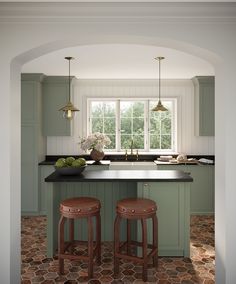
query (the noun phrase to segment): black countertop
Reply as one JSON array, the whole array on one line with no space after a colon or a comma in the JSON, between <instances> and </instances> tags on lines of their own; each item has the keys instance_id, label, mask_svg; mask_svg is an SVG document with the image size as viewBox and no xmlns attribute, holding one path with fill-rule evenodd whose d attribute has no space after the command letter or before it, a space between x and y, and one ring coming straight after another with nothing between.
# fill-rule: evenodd
<instances>
[{"instance_id":1,"label":"black countertop","mask_svg":"<svg viewBox=\"0 0 236 284\"><path fill-rule=\"evenodd\" d=\"M62 175L58 174L58 172L54 172L45 179L46 182L86 182L111 181L109 182L116 181L131 181L142 182L146 181L157 182L192 182L193 180L191 176L186 173L182 171L174 170L166 170L161 171L153 170L134 170L130 171L126 170L111 170L85 171L79 175L70 176Z\"/></svg>"},{"instance_id":2,"label":"black countertop","mask_svg":"<svg viewBox=\"0 0 236 284\"><path fill-rule=\"evenodd\" d=\"M91 160L91 159L90 155L82 155L78 156L74 155L46 155L45 160L40 162L39 165L54 165L58 158L65 158L71 156L77 158L81 157L86 159L87 161ZM123 154L106 154L101 163L105 162L118 161L125 161L125 155ZM138 161L152 161L157 160L157 158L161 155L147 154L139 154ZM192 158L197 159L204 158L214 160L214 156L210 155L188 155L188 158ZM137 161L137 159L136 154L132 156L128 155L128 161ZM173 155L174 159L178 155Z\"/></svg>"}]
</instances>

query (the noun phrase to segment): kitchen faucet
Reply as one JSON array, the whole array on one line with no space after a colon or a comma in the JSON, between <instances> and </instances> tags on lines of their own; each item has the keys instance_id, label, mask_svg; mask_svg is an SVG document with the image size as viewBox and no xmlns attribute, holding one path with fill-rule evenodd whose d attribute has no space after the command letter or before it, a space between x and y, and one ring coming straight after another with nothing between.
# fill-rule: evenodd
<instances>
[{"instance_id":1,"label":"kitchen faucet","mask_svg":"<svg viewBox=\"0 0 236 284\"><path fill-rule=\"evenodd\" d=\"M134 146L134 142L132 138L131 142L130 151L130 156L133 156L134 154L134 150L133 152ZM125 153L125 159L127 162L128 158L128 152L126 148ZM136 160L140 159L139 158L138 148L136 151Z\"/></svg>"}]
</instances>

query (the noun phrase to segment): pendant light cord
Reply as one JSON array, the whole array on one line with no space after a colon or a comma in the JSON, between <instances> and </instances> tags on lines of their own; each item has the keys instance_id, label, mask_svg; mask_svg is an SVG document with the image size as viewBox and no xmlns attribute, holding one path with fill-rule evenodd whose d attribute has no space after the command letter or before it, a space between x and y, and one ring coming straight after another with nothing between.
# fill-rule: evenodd
<instances>
[{"instance_id":1,"label":"pendant light cord","mask_svg":"<svg viewBox=\"0 0 236 284\"><path fill-rule=\"evenodd\" d=\"M161 69L161 61L159 57L159 100L160 102L160 98L161 84L161 73L160 75Z\"/></svg>"},{"instance_id":2,"label":"pendant light cord","mask_svg":"<svg viewBox=\"0 0 236 284\"><path fill-rule=\"evenodd\" d=\"M71 93L70 95L71 90L70 89L71 89L70 82L70 60L72 59L67 60L69 61L69 77L68 75L69 85L69 102L71 102Z\"/></svg>"}]
</instances>

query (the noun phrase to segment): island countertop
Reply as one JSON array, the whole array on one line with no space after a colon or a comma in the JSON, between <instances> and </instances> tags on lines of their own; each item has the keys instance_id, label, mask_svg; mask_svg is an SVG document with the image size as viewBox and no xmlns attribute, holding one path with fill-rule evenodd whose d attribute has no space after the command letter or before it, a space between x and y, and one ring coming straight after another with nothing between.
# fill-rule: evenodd
<instances>
[{"instance_id":1,"label":"island countertop","mask_svg":"<svg viewBox=\"0 0 236 284\"><path fill-rule=\"evenodd\" d=\"M192 182L193 178L188 174L182 171L176 170L164 170L160 171L156 170L131 170L133 171L125 170L109 170L89 171L85 171L79 175L61 175L55 171L44 180L47 182L84 182L89 181L87 182L110 181L134 181L141 182L145 181L160 182Z\"/></svg>"}]
</instances>

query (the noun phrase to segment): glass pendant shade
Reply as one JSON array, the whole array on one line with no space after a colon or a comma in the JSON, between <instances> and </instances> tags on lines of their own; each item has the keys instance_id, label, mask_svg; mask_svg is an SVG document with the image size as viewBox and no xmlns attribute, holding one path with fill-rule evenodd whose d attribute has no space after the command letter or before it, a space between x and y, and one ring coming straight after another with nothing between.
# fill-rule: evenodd
<instances>
[{"instance_id":1,"label":"glass pendant shade","mask_svg":"<svg viewBox=\"0 0 236 284\"><path fill-rule=\"evenodd\" d=\"M164 57L156 57L155 60L158 60L159 64L159 89L158 87L159 91L159 97L158 104L151 110L154 111L167 111L169 110L165 107L163 105L161 101L161 66L160 61L164 59Z\"/></svg>"},{"instance_id":2,"label":"glass pendant shade","mask_svg":"<svg viewBox=\"0 0 236 284\"><path fill-rule=\"evenodd\" d=\"M72 57L65 57L65 59L69 61L69 74L68 78L69 90L69 100L67 104L58 111L63 111L63 116L65 119L72 120L75 116L77 111L78 113L79 109L78 109L72 104L71 99L71 88L70 83L71 85L70 74L70 60L75 59Z\"/></svg>"},{"instance_id":3,"label":"glass pendant shade","mask_svg":"<svg viewBox=\"0 0 236 284\"><path fill-rule=\"evenodd\" d=\"M73 104L69 101L66 106L62 107L64 108L59 109L59 111L63 111L63 117L70 120L74 118L76 116L76 112L79 111L77 108L75 108Z\"/></svg>"}]
</instances>

